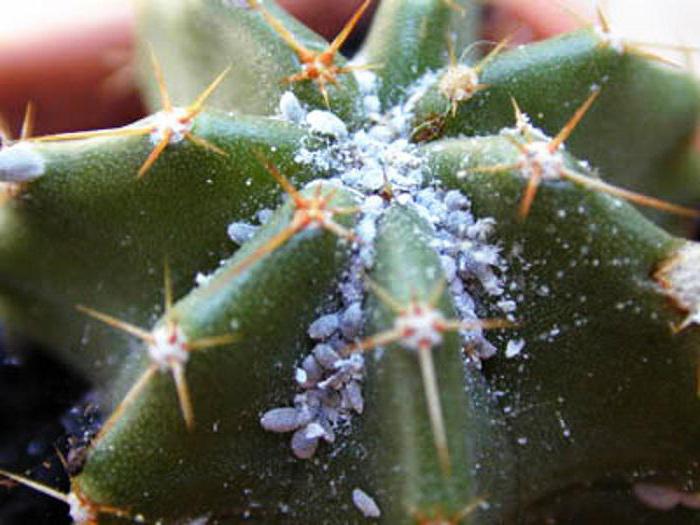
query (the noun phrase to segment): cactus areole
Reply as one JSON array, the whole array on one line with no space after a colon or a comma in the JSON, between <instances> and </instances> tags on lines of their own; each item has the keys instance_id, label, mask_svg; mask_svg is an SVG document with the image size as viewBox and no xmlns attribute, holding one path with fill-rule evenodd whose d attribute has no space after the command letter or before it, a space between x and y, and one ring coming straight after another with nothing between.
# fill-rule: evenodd
<instances>
[{"instance_id":1,"label":"cactus areole","mask_svg":"<svg viewBox=\"0 0 700 525\"><path fill-rule=\"evenodd\" d=\"M0 151L0 315L6 328L40 338L63 362L90 380L104 421L71 471L67 495L12 465L2 465L8 492L23 484L63 503L74 523L356 523L419 524L564 523L573 516L595 522L695 523L700 502L700 401L697 393L700 296L699 244L685 239L700 200L700 163L690 146L700 110L698 87L692 77L654 61L653 53L611 39L608 21L550 40L509 49L508 41L475 46L480 10L468 0L382 0L364 45L350 62L339 51L370 2L364 2L336 39L328 44L270 1L154 0L139 4L139 36L143 89L154 115L123 128L6 140Z\"/></svg>"}]
</instances>

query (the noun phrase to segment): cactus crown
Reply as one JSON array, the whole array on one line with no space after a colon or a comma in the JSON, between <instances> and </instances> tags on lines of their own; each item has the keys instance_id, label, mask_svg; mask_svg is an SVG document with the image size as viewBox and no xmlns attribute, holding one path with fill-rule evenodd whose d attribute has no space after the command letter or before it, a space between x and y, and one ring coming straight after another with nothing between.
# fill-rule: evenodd
<instances>
[{"instance_id":1,"label":"cactus crown","mask_svg":"<svg viewBox=\"0 0 700 525\"><path fill-rule=\"evenodd\" d=\"M688 147L700 110L697 85L690 77L657 65L638 46L613 38L608 22L547 41L511 49L507 38L470 63L456 57L474 41L478 9L466 0L383 0L361 51L348 63L339 51L368 6L365 0L332 43L325 42L269 1L153 0L140 5L144 90L156 113L124 128L31 138L31 108L18 141L4 141L0 156L0 180L13 189L0 208L0 311L9 328L38 335L63 360L91 379L105 421L71 474L68 494L4 469L0 474L65 503L74 522L236 523L248 517L268 522L502 523L565 519L571 511L597 519L619 515L641 520L663 510L692 521L697 504L698 404L695 382L700 304L697 244L677 236L699 212L690 206L700 191L696 154ZM202 92L201 78L215 78Z\"/></svg>"}]
</instances>

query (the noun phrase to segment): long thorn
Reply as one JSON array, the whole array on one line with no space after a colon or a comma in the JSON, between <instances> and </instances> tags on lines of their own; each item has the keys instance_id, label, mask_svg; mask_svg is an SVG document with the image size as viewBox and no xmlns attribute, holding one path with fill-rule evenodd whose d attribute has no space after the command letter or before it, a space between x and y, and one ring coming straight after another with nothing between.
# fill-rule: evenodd
<instances>
[{"instance_id":1,"label":"long thorn","mask_svg":"<svg viewBox=\"0 0 700 525\"><path fill-rule=\"evenodd\" d=\"M549 151L552 153L556 152L559 148L569 137L571 135L590 108L600 94L600 89L593 91L593 92L583 104L579 107L571 118L557 135L549 142Z\"/></svg>"},{"instance_id":2,"label":"long thorn","mask_svg":"<svg viewBox=\"0 0 700 525\"><path fill-rule=\"evenodd\" d=\"M458 523L478 509L486 501L484 497L477 497L474 501L464 507L460 512L456 514L453 518L454 523Z\"/></svg>"},{"instance_id":3,"label":"long thorn","mask_svg":"<svg viewBox=\"0 0 700 525\"><path fill-rule=\"evenodd\" d=\"M206 101L222 83L230 71L233 66L228 66L224 71L217 76L214 80L197 98L187 109L187 118L190 119L200 113Z\"/></svg>"},{"instance_id":4,"label":"long thorn","mask_svg":"<svg viewBox=\"0 0 700 525\"><path fill-rule=\"evenodd\" d=\"M130 334L147 343L151 343L153 341L153 337L151 333L143 329L112 316L82 305L77 305L75 309L112 327Z\"/></svg>"},{"instance_id":5,"label":"long thorn","mask_svg":"<svg viewBox=\"0 0 700 525\"><path fill-rule=\"evenodd\" d=\"M473 69L477 74L481 74L485 66L493 60L497 55L501 53L504 48L508 45L517 30L507 36L502 40L482 59L475 65Z\"/></svg>"},{"instance_id":6,"label":"long thorn","mask_svg":"<svg viewBox=\"0 0 700 525\"><path fill-rule=\"evenodd\" d=\"M562 172L562 176L572 181L592 189L598 190L634 203L646 207L690 218L700 218L700 210L698 210L674 204L652 197L614 186L598 179L590 178L567 169Z\"/></svg>"},{"instance_id":7,"label":"long thorn","mask_svg":"<svg viewBox=\"0 0 700 525\"><path fill-rule=\"evenodd\" d=\"M371 3L371 0L365 0L361 6L356 10L352 17L348 20L339 34L335 38L330 45L327 50L323 52L323 55L327 55L334 56L340 49L350 35L364 13Z\"/></svg>"},{"instance_id":8,"label":"long thorn","mask_svg":"<svg viewBox=\"0 0 700 525\"><path fill-rule=\"evenodd\" d=\"M194 427L194 414L188 385L186 380L184 368L181 363L172 363L171 368L176 387L181 412L187 428L190 432Z\"/></svg>"},{"instance_id":9,"label":"long thorn","mask_svg":"<svg viewBox=\"0 0 700 525\"><path fill-rule=\"evenodd\" d=\"M163 136L159 143L152 150L140 168L137 174L137 178L140 179L144 177L147 172L153 165L165 149L169 144L173 133L171 129L168 128L163 131Z\"/></svg>"},{"instance_id":10,"label":"long thorn","mask_svg":"<svg viewBox=\"0 0 700 525\"><path fill-rule=\"evenodd\" d=\"M520 168L520 163L513 163L511 164L501 164L489 166L477 166L468 168L468 171L476 173L492 174L495 173L509 172Z\"/></svg>"},{"instance_id":11,"label":"long thorn","mask_svg":"<svg viewBox=\"0 0 700 525\"><path fill-rule=\"evenodd\" d=\"M199 350L217 347L225 346L238 341L241 339L240 334L235 334L226 334L202 338L189 342L187 346L189 350Z\"/></svg>"},{"instance_id":12,"label":"long thorn","mask_svg":"<svg viewBox=\"0 0 700 525\"><path fill-rule=\"evenodd\" d=\"M303 204L304 200L301 196L298 191L289 180L279 170L263 153L254 148L253 152L257 159L266 169L289 196L290 196L297 206Z\"/></svg>"},{"instance_id":13,"label":"long thorn","mask_svg":"<svg viewBox=\"0 0 700 525\"><path fill-rule=\"evenodd\" d=\"M183 136L194 144L210 151L221 156L227 157L228 155L225 151L217 146L206 140L190 132L188 132Z\"/></svg>"},{"instance_id":14,"label":"long thorn","mask_svg":"<svg viewBox=\"0 0 700 525\"><path fill-rule=\"evenodd\" d=\"M0 475L8 478L18 483L50 497L59 501L69 504L69 500L67 495L57 490L29 478L0 469Z\"/></svg>"},{"instance_id":15,"label":"long thorn","mask_svg":"<svg viewBox=\"0 0 700 525\"><path fill-rule=\"evenodd\" d=\"M166 85L162 69L157 58L154 50L151 44L148 45L150 58L158 86L163 109L167 112L172 111L173 107Z\"/></svg>"},{"instance_id":16,"label":"long thorn","mask_svg":"<svg viewBox=\"0 0 700 525\"><path fill-rule=\"evenodd\" d=\"M155 365L151 365L147 369L140 377L137 381L131 388L105 423L100 430L98 435L93 442L93 445L99 442L100 439L108 433L111 429L122 417L127 407L131 405L137 398L159 368Z\"/></svg>"},{"instance_id":17,"label":"long thorn","mask_svg":"<svg viewBox=\"0 0 700 525\"><path fill-rule=\"evenodd\" d=\"M641 41L627 40L626 43L633 46L648 47L655 47L661 49L683 52L698 53L700 52L700 48L695 46L691 46L682 44L662 43L647 42Z\"/></svg>"},{"instance_id":18,"label":"long thorn","mask_svg":"<svg viewBox=\"0 0 700 525\"><path fill-rule=\"evenodd\" d=\"M34 142L43 142L66 141L78 140L94 138L107 137L133 136L150 134L154 129L153 125L148 127L130 127L111 129L98 130L79 132L72 132L36 137L29 140Z\"/></svg>"},{"instance_id":19,"label":"long thorn","mask_svg":"<svg viewBox=\"0 0 700 525\"><path fill-rule=\"evenodd\" d=\"M524 220L528 215L537 193L542 176L542 167L535 163L532 168L533 173L531 174L519 207L518 214L520 220Z\"/></svg>"},{"instance_id":20,"label":"long thorn","mask_svg":"<svg viewBox=\"0 0 700 525\"><path fill-rule=\"evenodd\" d=\"M263 17L272 28L283 40L298 56L301 62L305 63L313 60L315 55L297 41L295 36L270 12L257 0L248 0L249 6L260 11Z\"/></svg>"},{"instance_id":21,"label":"long thorn","mask_svg":"<svg viewBox=\"0 0 700 525\"><path fill-rule=\"evenodd\" d=\"M366 338L356 344L350 345L341 350L341 356L347 356L353 353L364 352L399 341L402 337L401 333L396 330L388 330Z\"/></svg>"},{"instance_id":22,"label":"long thorn","mask_svg":"<svg viewBox=\"0 0 700 525\"><path fill-rule=\"evenodd\" d=\"M368 277L365 277L367 284L370 289L379 299L384 305L389 307L393 312L393 313L398 315L404 311L404 306L389 293L389 291L382 287L377 283Z\"/></svg>"},{"instance_id":23,"label":"long thorn","mask_svg":"<svg viewBox=\"0 0 700 525\"><path fill-rule=\"evenodd\" d=\"M239 275L249 267L259 260L277 249L283 245L299 231L299 227L293 221L292 224L274 236L266 243L255 250L236 264L223 271L221 275L217 277L215 282L207 289L209 294L215 293L231 279Z\"/></svg>"},{"instance_id":24,"label":"long thorn","mask_svg":"<svg viewBox=\"0 0 700 525\"><path fill-rule=\"evenodd\" d=\"M596 7L596 11L599 22L602 29L604 33L611 33L611 25L607 16L604 11L604 10L599 3Z\"/></svg>"},{"instance_id":25,"label":"long thorn","mask_svg":"<svg viewBox=\"0 0 700 525\"><path fill-rule=\"evenodd\" d=\"M358 240L357 235L352 231L348 229L333 221L326 221L322 224L324 229L334 234L338 237L350 241L354 241Z\"/></svg>"},{"instance_id":26,"label":"long thorn","mask_svg":"<svg viewBox=\"0 0 700 525\"><path fill-rule=\"evenodd\" d=\"M169 263L167 257L164 260L164 269L163 273L164 285L164 297L165 313L166 317L169 317L173 304L173 289L171 272Z\"/></svg>"},{"instance_id":27,"label":"long thorn","mask_svg":"<svg viewBox=\"0 0 700 525\"><path fill-rule=\"evenodd\" d=\"M32 136L34 126L35 116L35 106L31 101L27 103L26 107L20 135L20 140L25 140Z\"/></svg>"},{"instance_id":28,"label":"long thorn","mask_svg":"<svg viewBox=\"0 0 700 525\"><path fill-rule=\"evenodd\" d=\"M445 476L450 476L451 472L451 465L445 427L434 364L432 356L432 349L429 347L418 349L419 361L429 415L436 449L442 471Z\"/></svg>"},{"instance_id":29,"label":"long thorn","mask_svg":"<svg viewBox=\"0 0 700 525\"><path fill-rule=\"evenodd\" d=\"M440 278L431 292L428 299L428 304L432 307L436 307L441 298L446 287L447 283L446 279Z\"/></svg>"}]
</instances>

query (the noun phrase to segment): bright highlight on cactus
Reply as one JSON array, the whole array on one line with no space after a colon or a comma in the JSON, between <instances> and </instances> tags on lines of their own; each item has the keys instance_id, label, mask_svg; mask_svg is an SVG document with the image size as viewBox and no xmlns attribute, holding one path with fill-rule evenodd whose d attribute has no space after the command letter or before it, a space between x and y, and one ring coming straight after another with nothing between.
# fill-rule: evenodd
<instances>
[{"instance_id":1,"label":"bright highlight on cactus","mask_svg":"<svg viewBox=\"0 0 700 525\"><path fill-rule=\"evenodd\" d=\"M0 181L22 186L22 195L0 206L0 317L9 330L35 335L60 360L90 380L103 426L80 422L70 470L70 492L66 494L19 475L34 458L3 466L0 475L66 504L75 522L93 525L145 521L156 523L309 523L468 524L566 522L573 512L581 522L652 522L656 517L682 525L696 520L700 439L691 431L698 423L700 283L697 243L664 232L665 225L680 235L699 214L698 156L689 146L700 119L698 83L612 36L608 21L555 39L508 49L508 38L466 66L455 58L477 48L478 6L469 0L382 0L356 63L346 66L339 51L371 3L365 0L332 43L324 42L267 0L148 0L139 12L140 47L154 47L140 75L155 79L151 117L123 128L29 138L32 110L28 111L20 140L0 147ZM156 275L166 253L183 295L175 302L169 264L165 266L164 290ZM626 201L669 213L652 222ZM143 176L157 163L158 176L136 185L133 175ZM223 66L233 60L236 73L224 84ZM170 100L174 94L194 103L179 109ZM169 93L156 54L173 81ZM187 140L199 146L164 151ZM216 78L202 93L201 78Z\"/></svg>"}]
</instances>

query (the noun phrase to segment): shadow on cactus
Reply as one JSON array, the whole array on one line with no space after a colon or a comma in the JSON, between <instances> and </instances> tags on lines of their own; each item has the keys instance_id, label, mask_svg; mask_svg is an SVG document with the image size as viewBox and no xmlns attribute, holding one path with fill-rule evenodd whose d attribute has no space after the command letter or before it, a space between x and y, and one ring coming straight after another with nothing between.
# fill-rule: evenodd
<instances>
[{"instance_id":1,"label":"shadow on cactus","mask_svg":"<svg viewBox=\"0 0 700 525\"><path fill-rule=\"evenodd\" d=\"M75 523L237 523L244 519L273 523L538 523L549 520L695 523L700 503L697 361L700 314L700 247L677 235L699 216L697 160L690 147L700 108L697 85L690 77L652 62L647 54L611 37L608 24L511 50L495 43L484 59L455 58L474 41L478 9L465 0L383 0L361 52L349 63L338 52L370 1L365 3L330 45L269 2L155 0L140 5L144 57L151 46L162 67L144 60L144 90L158 112L125 128L31 138L28 128L0 151L0 176L8 193L0 210L0 311L7 327L41 338L59 358L91 380L106 422L70 473L70 491L65 494L5 466L6 484L24 484L66 504ZM634 205L654 210L648 219ZM182 109L170 101L196 101Z\"/></svg>"}]
</instances>

